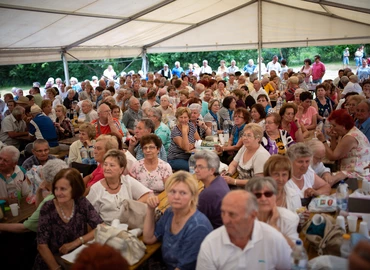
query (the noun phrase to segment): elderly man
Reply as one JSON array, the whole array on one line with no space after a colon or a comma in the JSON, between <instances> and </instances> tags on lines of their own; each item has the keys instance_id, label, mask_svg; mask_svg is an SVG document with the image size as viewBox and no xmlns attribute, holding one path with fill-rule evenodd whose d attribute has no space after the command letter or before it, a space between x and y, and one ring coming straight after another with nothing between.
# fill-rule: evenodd
<instances>
[{"instance_id":1,"label":"elderly man","mask_svg":"<svg viewBox=\"0 0 370 270\"><path fill-rule=\"evenodd\" d=\"M141 110L140 103L138 99L132 96L129 100L129 108L124 112L123 116L122 121L131 134L133 135L135 134L134 130L136 125L138 121L140 121L143 116L143 111Z\"/></svg>"},{"instance_id":2,"label":"elderly man","mask_svg":"<svg viewBox=\"0 0 370 270\"><path fill-rule=\"evenodd\" d=\"M98 111L98 119L97 119L91 122L95 126L96 130L96 138L100 136L102 134L107 134L112 133L118 137L121 141L123 134L120 123L117 119L113 118L111 108L105 103L103 103L99 106Z\"/></svg>"},{"instance_id":3,"label":"elderly man","mask_svg":"<svg viewBox=\"0 0 370 270\"><path fill-rule=\"evenodd\" d=\"M116 73L113 68L112 65L108 65L107 69L104 70L103 75L105 78L109 80L113 80L116 75Z\"/></svg>"},{"instance_id":4,"label":"elderly man","mask_svg":"<svg viewBox=\"0 0 370 270\"><path fill-rule=\"evenodd\" d=\"M224 226L220 227L209 234L202 243L198 257L196 269L202 270L209 269L245 269L247 265L249 269L291 269L291 249L282 234L268 224L258 221L257 217L258 205L257 199L253 194L243 190L230 191L224 198L221 207L221 215Z\"/></svg>"},{"instance_id":5,"label":"elderly man","mask_svg":"<svg viewBox=\"0 0 370 270\"><path fill-rule=\"evenodd\" d=\"M203 139L207 136L209 136L213 133L212 132L211 128L208 128L203 121L203 117L201 114L202 107L200 104L196 103L192 103L189 107L189 108L191 111L191 113L190 122L193 123L197 130L200 137Z\"/></svg>"},{"instance_id":6,"label":"elderly man","mask_svg":"<svg viewBox=\"0 0 370 270\"><path fill-rule=\"evenodd\" d=\"M140 160L144 158L143 150L142 149L140 143L141 138L146 135L148 135L155 132L155 125L153 121L152 120L147 118L142 118L138 123L135 128L134 136L131 137L130 140L128 149L131 154L138 160ZM167 162L167 154L163 144L162 144L158 157L164 161Z\"/></svg>"},{"instance_id":7,"label":"elderly man","mask_svg":"<svg viewBox=\"0 0 370 270\"><path fill-rule=\"evenodd\" d=\"M44 114L42 112L41 108L34 104L31 108L32 121L31 119L29 127L29 132L30 136L35 137L38 139L44 139L48 141L50 148L50 154L56 154L60 151L59 146L57 133L54 124L50 118Z\"/></svg>"},{"instance_id":8,"label":"elderly man","mask_svg":"<svg viewBox=\"0 0 370 270\"><path fill-rule=\"evenodd\" d=\"M133 94L133 90L129 89L124 89L124 94L122 102L122 106L121 109L123 113L129 108L129 101L131 97L132 97L134 93Z\"/></svg>"},{"instance_id":9,"label":"elderly man","mask_svg":"<svg viewBox=\"0 0 370 270\"><path fill-rule=\"evenodd\" d=\"M224 197L230 190L228 185L223 177L219 175L220 160L218 156L215 152L207 150L197 151L194 155L196 161L195 170L196 178L204 183L204 190L200 193L198 203L198 210L207 216L211 223L214 229L216 229L222 225L221 212L221 204Z\"/></svg>"},{"instance_id":10,"label":"elderly man","mask_svg":"<svg viewBox=\"0 0 370 270\"><path fill-rule=\"evenodd\" d=\"M176 77L181 78L181 73L185 71L183 69L180 65L180 62L178 61L175 62L175 66L172 70L172 74L178 76Z\"/></svg>"},{"instance_id":11,"label":"elderly man","mask_svg":"<svg viewBox=\"0 0 370 270\"><path fill-rule=\"evenodd\" d=\"M270 71L274 70L276 73L276 75L279 75L281 71L281 66L279 62L278 63L278 59L277 55L274 55L272 61L269 62L266 67L268 73L270 73Z\"/></svg>"},{"instance_id":12,"label":"elderly man","mask_svg":"<svg viewBox=\"0 0 370 270\"><path fill-rule=\"evenodd\" d=\"M232 73L233 74L229 74L229 79L226 84L226 89L231 92L234 90L238 89L238 83L235 79L235 75Z\"/></svg>"},{"instance_id":13,"label":"elderly man","mask_svg":"<svg viewBox=\"0 0 370 270\"><path fill-rule=\"evenodd\" d=\"M244 72L248 72L251 76L252 74L257 72L256 68L256 64L255 66L253 59L249 59L248 62L248 64L244 66L243 70Z\"/></svg>"},{"instance_id":14,"label":"elderly man","mask_svg":"<svg viewBox=\"0 0 370 270\"><path fill-rule=\"evenodd\" d=\"M48 160L55 159L55 157L51 155L49 155L50 149L48 142L44 139L38 139L33 142L33 146L32 151L33 155L25 160L22 165L23 168L27 171L31 169L33 165L39 166L40 165L44 165Z\"/></svg>"},{"instance_id":15,"label":"elderly man","mask_svg":"<svg viewBox=\"0 0 370 270\"><path fill-rule=\"evenodd\" d=\"M348 83L346 79L347 78L346 76L342 76L341 81L345 87L344 88L342 93L341 94L341 98L344 98L347 93L351 92L355 92L359 94L362 94L362 87L359 85L358 80L358 76L356 75L351 75L348 79Z\"/></svg>"},{"instance_id":16,"label":"elderly man","mask_svg":"<svg viewBox=\"0 0 370 270\"><path fill-rule=\"evenodd\" d=\"M12 145L18 148L20 148L20 142L17 138L22 136L26 136L28 135L26 122L23 119L25 115L25 110L23 107L17 106L13 109L13 113L5 117L1 124L0 139L0 141L8 145Z\"/></svg>"},{"instance_id":17,"label":"elderly man","mask_svg":"<svg viewBox=\"0 0 370 270\"><path fill-rule=\"evenodd\" d=\"M21 194L23 196L27 196L29 192L29 186L25 178L25 170L17 165L20 154L19 150L13 146L4 146L0 151L0 178L2 179L0 182L0 200L5 200L11 203L18 202L18 194Z\"/></svg>"},{"instance_id":18,"label":"elderly man","mask_svg":"<svg viewBox=\"0 0 370 270\"><path fill-rule=\"evenodd\" d=\"M234 60L232 60L231 63L230 67L228 67L228 73L230 74L232 74L230 73L235 74L235 72L239 71L239 69L236 65L236 61Z\"/></svg>"},{"instance_id":19,"label":"elderly man","mask_svg":"<svg viewBox=\"0 0 370 270\"><path fill-rule=\"evenodd\" d=\"M262 87L261 82L257 79L256 78L253 82L253 84L254 90L250 92L250 94L255 100L257 103L257 97L262 94L267 95L267 93Z\"/></svg>"},{"instance_id":20,"label":"elderly man","mask_svg":"<svg viewBox=\"0 0 370 270\"><path fill-rule=\"evenodd\" d=\"M93 103L89 100L83 100L81 105L81 109L82 113L81 112L78 118L78 122L91 122L99 118L98 113L94 110L93 109Z\"/></svg>"},{"instance_id":21,"label":"elderly man","mask_svg":"<svg viewBox=\"0 0 370 270\"><path fill-rule=\"evenodd\" d=\"M203 74L212 74L212 68L208 65L208 61L207 60L203 60L203 64L201 68L200 69L200 73Z\"/></svg>"},{"instance_id":22,"label":"elderly man","mask_svg":"<svg viewBox=\"0 0 370 270\"><path fill-rule=\"evenodd\" d=\"M170 69L169 71L168 64L164 64L163 67L163 69L159 71L160 75L165 78L168 79L172 79L172 73Z\"/></svg>"},{"instance_id":23,"label":"elderly man","mask_svg":"<svg viewBox=\"0 0 370 270\"><path fill-rule=\"evenodd\" d=\"M363 132L370 142L370 101L368 100L364 100L359 103L356 108L356 119L355 124L358 129Z\"/></svg>"}]
</instances>

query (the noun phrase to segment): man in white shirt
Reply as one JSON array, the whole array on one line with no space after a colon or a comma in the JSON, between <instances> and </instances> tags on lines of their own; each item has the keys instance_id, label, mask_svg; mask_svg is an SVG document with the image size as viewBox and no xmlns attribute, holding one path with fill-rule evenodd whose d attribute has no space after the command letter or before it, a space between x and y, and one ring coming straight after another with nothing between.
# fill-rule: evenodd
<instances>
[{"instance_id":1,"label":"man in white shirt","mask_svg":"<svg viewBox=\"0 0 370 270\"><path fill-rule=\"evenodd\" d=\"M235 72L239 71L239 69L236 65L236 61L234 60L231 61L231 65L232 66L228 67L228 73L230 74L232 74L230 73L235 74Z\"/></svg>"},{"instance_id":2,"label":"man in white shirt","mask_svg":"<svg viewBox=\"0 0 370 270\"><path fill-rule=\"evenodd\" d=\"M212 74L212 69L209 65L208 67L208 62L207 60L203 60L203 65L200 69L200 73L203 74L207 73L208 74Z\"/></svg>"},{"instance_id":3,"label":"man in white shirt","mask_svg":"<svg viewBox=\"0 0 370 270\"><path fill-rule=\"evenodd\" d=\"M258 203L256 198L253 194L243 190L236 190L228 193L223 199L221 207L221 215L224 226L220 227L209 234L202 243L198 257L196 269L200 270L213 269L231 269L235 270L250 269L290 269L290 259L291 249L282 234L268 224L261 222L257 220Z\"/></svg>"},{"instance_id":4,"label":"man in white shirt","mask_svg":"<svg viewBox=\"0 0 370 270\"><path fill-rule=\"evenodd\" d=\"M281 71L281 66L279 62L278 63L278 58L275 54L273 57L273 60L267 64L267 72L270 72L271 70L275 70L278 76Z\"/></svg>"},{"instance_id":5,"label":"man in white shirt","mask_svg":"<svg viewBox=\"0 0 370 270\"><path fill-rule=\"evenodd\" d=\"M109 65L107 69L104 70L103 76L107 77L105 78L109 80L114 80L114 78L116 75L116 73L113 68L112 65Z\"/></svg>"},{"instance_id":6,"label":"man in white shirt","mask_svg":"<svg viewBox=\"0 0 370 270\"><path fill-rule=\"evenodd\" d=\"M345 84L347 76L342 76L341 81L345 86L343 91L341 94L341 98L344 98L345 95L350 92L355 92L359 94L363 93L362 92L362 89L358 82L358 76L356 75L352 75L347 79L349 80L347 84Z\"/></svg>"},{"instance_id":7,"label":"man in white shirt","mask_svg":"<svg viewBox=\"0 0 370 270\"><path fill-rule=\"evenodd\" d=\"M262 88L261 82L257 79L256 78L253 82L254 91L253 89L250 93L250 94L255 100L257 103L257 98L260 94L264 94L268 96L266 91ZM269 97L268 97L269 101L270 103L270 101Z\"/></svg>"}]
</instances>

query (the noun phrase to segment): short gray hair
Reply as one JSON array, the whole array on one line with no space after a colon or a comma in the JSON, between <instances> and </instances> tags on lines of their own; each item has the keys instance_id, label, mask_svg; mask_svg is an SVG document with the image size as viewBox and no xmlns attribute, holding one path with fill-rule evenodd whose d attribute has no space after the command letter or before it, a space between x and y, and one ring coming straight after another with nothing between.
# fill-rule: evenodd
<instances>
[{"instance_id":1,"label":"short gray hair","mask_svg":"<svg viewBox=\"0 0 370 270\"><path fill-rule=\"evenodd\" d=\"M197 160L204 159L207 163L208 168L215 169L215 174L219 174L220 160L218 156L214 151L206 150L199 150L201 151L197 151L194 155L194 159Z\"/></svg>"},{"instance_id":2,"label":"short gray hair","mask_svg":"<svg viewBox=\"0 0 370 270\"><path fill-rule=\"evenodd\" d=\"M303 143L302 142L294 144L288 148L287 153L288 156L291 161L294 161L299 158L306 157L312 157L313 155L313 153L311 149Z\"/></svg>"},{"instance_id":3,"label":"short gray hair","mask_svg":"<svg viewBox=\"0 0 370 270\"><path fill-rule=\"evenodd\" d=\"M202 106L201 105L196 103L192 103L189 107L190 110L198 110L196 111L200 113L202 108Z\"/></svg>"},{"instance_id":4,"label":"short gray hair","mask_svg":"<svg viewBox=\"0 0 370 270\"><path fill-rule=\"evenodd\" d=\"M346 76L342 76L340 80L340 81L343 85L343 83L348 83L349 82L349 78Z\"/></svg>"},{"instance_id":5,"label":"short gray hair","mask_svg":"<svg viewBox=\"0 0 370 270\"><path fill-rule=\"evenodd\" d=\"M247 181L247 182L244 189L252 193L256 191L260 191L264 188L266 187L267 188L276 195L277 193L277 185L275 180L270 177L254 177Z\"/></svg>"},{"instance_id":6,"label":"short gray hair","mask_svg":"<svg viewBox=\"0 0 370 270\"><path fill-rule=\"evenodd\" d=\"M20 153L18 149L14 146L10 145L11 146L7 146L3 147L0 151L0 154L5 153L10 153L12 157L13 162L16 163L18 162L20 155Z\"/></svg>"},{"instance_id":7,"label":"short gray hair","mask_svg":"<svg viewBox=\"0 0 370 270\"><path fill-rule=\"evenodd\" d=\"M52 183L56 174L62 169L68 168L68 165L63 160L59 159L51 159L53 160L48 160L42 168L41 170L42 174L42 179L50 183Z\"/></svg>"},{"instance_id":8,"label":"short gray hair","mask_svg":"<svg viewBox=\"0 0 370 270\"><path fill-rule=\"evenodd\" d=\"M76 92L76 91L72 89L69 89L67 93L69 95L71 93L73 93L75 96Z\"/></svg>"},{"instance_id":9,"label":"short gray hair","mask_svg":"<svg viewBox=\"0 0 370 270\"><path fill-rule=\"evenodd\" d=\"M140 87L138 91L141 98L143 96L146 94L147 94L148 88L144 87L141 87L141 89Z\"/></svg>"},{"instance_id":10,"label":"short gray hair","mask_svg":"<svg viewBox=\"0 0 370 270\"><path fill-rule=\"evenodd\" d=\"M36 139L33 143L33 149L34 149L36 145L45 144L47 144L49 147L49 144L47 140L43 139Z\"/></svg>"},{"instance_id":11,"label":"short gray hair","mask_svg":"<svg viewBox=\"0 0 370 270\"><path fill-rule=\"evenodd\" d=\"M168 102L170 99L170 98L166 93L164 96L163 94L160 98L160 100L165 99L167 99Z\"/></svg>"},{"instance_id":12,"label":"short gray hair","mask_svg":"<svg viewBox=\"0 0 370 270\"><path fill-rule=\"evenodd\" d=\"M106 94L110 94L108 95L111 96L111 92L108 90L103 90L102 93L102 95Z\"/></svg>"},{"instance_id":13,"label":"short gray hair","mask_svg":"<svg viewBox=\"0 0 370 270\"><path fill-rule=\"evenodd\" d=\"M154 117L156 117L160 123L162 120L162 111L160 109L153 107L151 108L150 109L149 107L148 112L152 112Z\"/></svg>"},{"instance_id":14,"label":"short gray hair","mask_svg":"<svg viewBox=\"0 0 370 270\"><path fill-rule=\"evenodd\" d=\"M324 150L325 150L325 145L320 141L316 139L313 139L311 140L306 143L308 147L312 150L313 154L317 151L321 149Z\"/></svg>"},{"instance_id":15,"label":"short gray hair","mask_svg":"<svg viewBox=\"0 0 370 270\"><path fill-rule=\"evenodd\" d=\"M147 118L143 118L138 122L143 122L146 129L150 129L150 133L154 133L155 129L155 125L153 121L151 119Z\"/></svg>"},{"instance_id":16,"label":"short gray hair","mask_svg":"<svg viewBox=\"0 0 370 270\"><path fill-rule=\"evenodd\" d=\"M22 115L25 111L26 110L22 107L17 105L13 110L12 113L13 116Z\"/></svg>"},{"instance_id":17,"label":"short gray hair","mask_svg":"<svg viewBox=\"0 0 370 270\"><path fill-rule=\"evenodd\" d=\"M79 93L79 99L82 100L87 100L89 97L88 93L84 91L83 91Z\"/></svg>"},{"instance_id":18,"label":"short gray hair","mask_svg":"<svg viewBox=\"0 0 370 270\"><path fill-rule=\"evenodd\" d=\"M92 107L93 105L94 104L90 101L92 100L87 99L83 100L83 102L81 103L81 107L83 103L87 103L88 105Z\"/></svg>"}]
</instances>

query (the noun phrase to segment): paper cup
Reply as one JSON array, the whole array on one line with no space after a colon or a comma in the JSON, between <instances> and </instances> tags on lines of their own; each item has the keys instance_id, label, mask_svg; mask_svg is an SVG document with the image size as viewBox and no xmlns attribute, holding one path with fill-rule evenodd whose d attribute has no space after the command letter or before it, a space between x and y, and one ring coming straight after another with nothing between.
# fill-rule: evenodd
<instances>
[{"instance_id":1,"label":"paper cup","mask_svg":"<svg viewBox=\"0 0 370 270\"><path fill-rule=\"evenodd\" d=\"M348 224L349 232L356 232L357 228L357 220L358 220L357 216L348 216L347 219Z\"/></svg>"},{"instance_id":2,"label":"paper cup","mask_svg":"<svg viewBox=\"0 0 370 270\"><path fill-rule=\"evenodd\" d=\"M18 211L19 208L17 203L16 203L9 205L9 206L11 210L12 215L14 216L18 216L19 212Z\"/></svg>"},{"instance_id":3,"label":"paper cup","mask_svg":"<svg viewBox=\"0 0 370 270\"><path fill-rule=\"evenodd\" d=\"M224 145L225 144L224 135L223 134L219 134L219 140L221 145Z\"/></svg>"},{"instance_id":4,"label":"paper cup","mask_svg":"<svg viewBox=\"0 0 370 270\"><path fill-rule=\"evenodd\" d=\"M342 216L337 216L336 223L337 225L341 227L344 231L346 231L345 222L345 218Z\"/></svg>"},{"instance_id":5,"label":"paper cup","mask_svg":"<svg viewBox=\"0 0 370 270\"><path fill-rule=\"evenodd\" d=\"M325 223L325 220L323 216L318 214L315 214L312 218L312 220L313 224L317 226L318 225L323 224L321 223Z\"/></svg>"},{"instance_id":6,"label":"paper cup","mask_svg":"<svg viewBox=\"0 0 370 270\"><path fill-rule=\"evenodd\" d=\"M218 142L218 136L213 136L213 140L214 142Z\"/></svg>"},{"instance_id":7,"label":"paper cup","mask_svg":"<svg viewBox=\"0 0 370 270\"><path fill-rule=\"evenodd\" d=\"M359 231L360 234L368 238L369 238L369 233L368 226L367 222L362 221L360 224Z\"/></svg>"},{"instance_id":8,"label":"paper cup","mask_svg":"<svg viewBox=\"0 0 370 270\"><path fill-rule=\"evenodd\" d=\"M366 222L367 222L368 230L370 230L370 214L363 214L362 217L363 221Z\"/></svg>"}]
</instances>

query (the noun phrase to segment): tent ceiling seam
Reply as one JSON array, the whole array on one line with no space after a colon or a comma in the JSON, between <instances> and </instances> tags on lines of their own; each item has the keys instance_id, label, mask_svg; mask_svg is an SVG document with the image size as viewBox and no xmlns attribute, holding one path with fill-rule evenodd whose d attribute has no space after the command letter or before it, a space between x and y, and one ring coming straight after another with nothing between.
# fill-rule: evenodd
<instances>
[{"instance_id":1,"label":"tent ceiling seam","mask_svg":"<svg viewBox=\"0 0 370 270\"><path fill-rule=\"evenodd\" d=\"M317 4L329 6L346 10L348 10L365 13L370 14L370 9L368 8L357 7L348 5L341 4L339 3L322 0L301 0L303 1Z\"/></svg>"}]
</instances>

